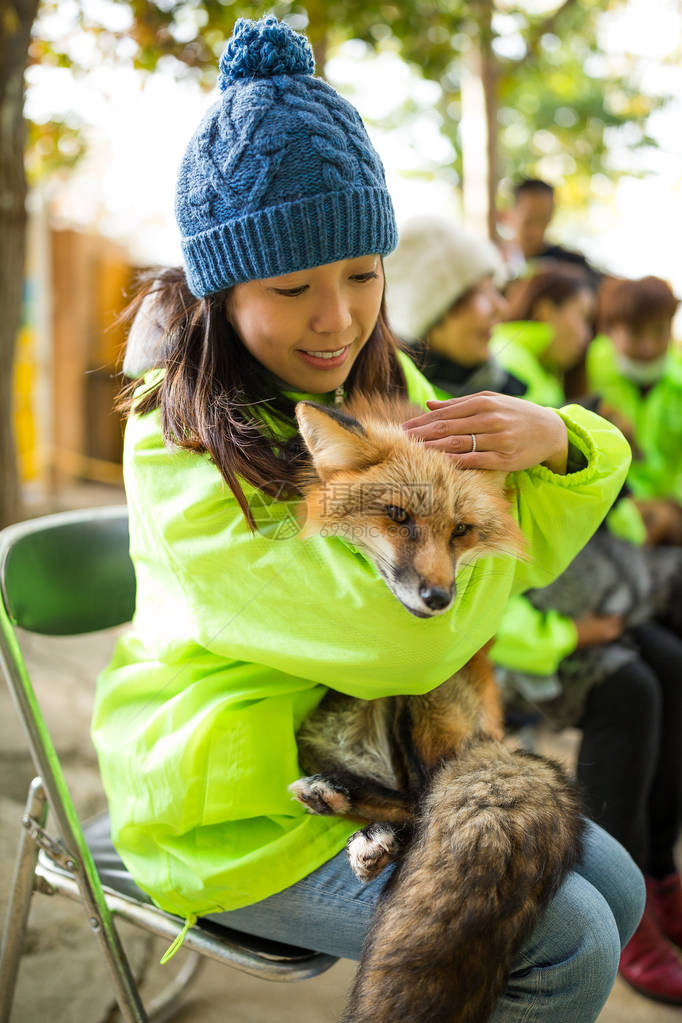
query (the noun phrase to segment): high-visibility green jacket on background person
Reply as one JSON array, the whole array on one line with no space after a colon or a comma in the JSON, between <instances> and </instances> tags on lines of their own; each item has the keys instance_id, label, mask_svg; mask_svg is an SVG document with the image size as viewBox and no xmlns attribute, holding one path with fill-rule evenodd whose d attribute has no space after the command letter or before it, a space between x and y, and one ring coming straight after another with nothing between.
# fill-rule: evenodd
<instances>
[{"instance_id":1,"label":"high-visibility green jacket on background person","mask_svg":"<svg viewBox=\"0 0 682 1023\"><path fill-rule=\"evenodd\" d=\"M286 787L299 776L295 731L330 687L364 699L428 691L444 681L494 634L509 597L557 576L596 529L623 483L629 464L629 448L616 428L583 408L571 406L559 413L568 427L573 462L585 466L562 477L541 466L511 475L512 505L533 556L528 563L492 556L457 572L457 598L451 612L427 621L411 616L392 595L371 562L339 538L298 539L284 531L250 533L236 500L208 455L164 446L159 410L130 417L125 430L124 471L130 518L130 544L137 580L137 603L132 629L119 640L111 662L98 679L92 731L111 812L112 839L131 874L162 908L185 917L241 907L288 887L340 851L356 826L343 818L310 816L290 796ZM408 359L401 356L411 399L422 407L434 391ZM287 503L265 503L274 521L286 522L291 513ZM245 483L247 498L263 496Z\"/></svg>"},{"instance_id":2,"label":"high-visibility green jacket on background person","mask_svg":"<svg viewBox=\"0 0 682 1023\"><path fill-rule=\"evenodd\" d=\"M577 629L573 620L553 610L544 611L537 609L524 595L516 595L509 600L498 627L489 655L493 663L505 668L540 676L553 675L562 660L577 648Z\"/></svg>"},{"instance_id":3,"label":"high-visibility green jacket on background person","mask_svg":"<svg viewBox=\"0 0 682 1023\"><path fill-rule=\"evenodd\" d=\"M499 666L514 671L520 671L530 675L553 676L562 660L577 648L578 635L574 620L554 610L542 610L534 606L529 599L523 596L516 596L511 599L505 609L489 654L492 661ZM621 497L606 516L606 523L611 533L638 546L645 542L646 530L640 513L631 498ZM542 698L538 689L538 699Z\"/></svg>"},{"instance_id":4,"label":"high-visibility green jacket on background person","mask_svg":"<svg viewBox=\"0 0 682 1023\"><path fill-rule=\"evenodd\" d=\"M608 336L600 335L591 343L587 353L587 371L590 390L600 395L604 401L615 408L633 426L635 442L642 456L633 458L628 481L636 498L671 498L682 503L682 354L671 346L662 378L644 393L637 384L627 379L618 369L613 344Z\"/></svg>"},{"instance_id":5,"label":"high-visibility green jacket on background person","mask_svg":"<svg viewBox=\"0 0 682 1023\"><path fill-rule=\"evenodd\" d=\"M553 329L549 324L535 321L511 321L496 325L493 330L490 347L497 360L506 370L524 383L527 388L524 398L541 405L557 408L565 404L565 396L561 382L553 372L542 365L541 356L553 339Z\"/></svg>"}]
</instances>

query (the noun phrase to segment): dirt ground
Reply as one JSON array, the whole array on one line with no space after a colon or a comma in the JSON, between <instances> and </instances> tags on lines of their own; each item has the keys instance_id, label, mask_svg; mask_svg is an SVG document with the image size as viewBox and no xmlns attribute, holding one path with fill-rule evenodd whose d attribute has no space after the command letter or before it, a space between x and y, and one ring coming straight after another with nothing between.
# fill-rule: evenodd
<instances>
[{"instance_id":1,"label":"dirt ground","mask_svg":"<svg viewBox=\"0 0 682 1023\"><path fill-rule=\"evenodd\" d=\"M78 905L37 894L33 901L11 1023L116 1023L111 985L96 942ZM49 638L23 633L21 641L30 675L59 752L76 806L82 817L99 811L104 805L94 752L89 737L89 721L94 679L109 657L118 630L73 638ZM307 982L285 985L259 980L210 962L203 969L177 1018L178 1023L257 1023L332 1023L339 1018L355 965L341 960L328 972ZM0 916L4 919L27 787L34 773L24 736L5 685L0 685ZM598 1023L682 1023L682 1009L663 1006L640 997L619 979ZM162 968L156 965L167 943L158 939L142 937L124 924L120 930L134 969L145 975L144 990L150 994L161 989L184 954L180 952L171 965ZM568 732L559 741L540 735L540 745L570 763L577 734ZM87 503L121 503L122 493L112 487L87 492ZM78 494L71 494L69 507L79 503Z\"/></svg>"}]
</instances>

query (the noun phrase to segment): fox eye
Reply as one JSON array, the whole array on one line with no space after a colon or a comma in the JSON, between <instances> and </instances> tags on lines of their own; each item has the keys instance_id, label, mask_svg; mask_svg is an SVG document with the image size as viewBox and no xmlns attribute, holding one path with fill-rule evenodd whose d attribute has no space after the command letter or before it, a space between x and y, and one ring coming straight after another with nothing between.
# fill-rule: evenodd
<instances>
[{"instance_id":1,"label":"fox eye","mask_svg":"<svg viewBox=\"0 0 682 1023\"><path fill-rule=\"evenodd\" d=\"M466 523L460 522L454 528L452 534L452 539L458 538L463 536L467 534L471 529L471 525Z\"/></svg>"},{"instance_id":2,"label":"fox eye","mask_svg":"<svg viewBox=\"0 0 682 1023\"><path fill-rule=\"evenodd\" d=\"M405 509L399 506L389 505L384 509L387 516L397 523L402 524L409 520L409 514Z\"/></svg>"}]
</instances>

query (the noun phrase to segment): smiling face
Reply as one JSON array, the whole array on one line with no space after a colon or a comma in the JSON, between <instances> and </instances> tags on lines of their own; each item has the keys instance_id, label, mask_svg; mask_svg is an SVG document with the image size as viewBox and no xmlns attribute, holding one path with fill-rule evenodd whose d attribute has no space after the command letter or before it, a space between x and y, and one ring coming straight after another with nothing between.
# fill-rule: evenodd
<instances>
[{"instance_id":1,"label":"smiling face","mask_svg":"<svg viewBox=\"0 0 682 1023\"><path fill-rule=\"evenodd\" d=\"M367 255L275 277L241 283L233 287L226 302L226 314L244 345L258 361L292 389L317 394L329 392L344 383L359 353L375 327L380 310L384 282L382 265L379 255Z\"/></svg>"}]
</instances>

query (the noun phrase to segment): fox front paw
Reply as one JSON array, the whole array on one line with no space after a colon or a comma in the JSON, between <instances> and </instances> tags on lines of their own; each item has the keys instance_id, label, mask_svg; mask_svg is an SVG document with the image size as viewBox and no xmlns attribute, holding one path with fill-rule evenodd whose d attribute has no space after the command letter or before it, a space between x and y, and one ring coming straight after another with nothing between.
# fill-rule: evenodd
<instances>
[{"instance_id":1,"label":"fox front paw","mask_svg":"<svg viewBox=\"0 0 682 1023\"><path fill-rule=\"evenodd\" d=\"M318 815L329 815L342 816L348 814L351 809L351 803L347 793L343 790L336 787L321 775L314 775L299 779L288 787L294 798L307 808L309 812Z\"/></svg>"},{"instance_id":2,"label":"fox front paw","mask_svg":"<svg viewBox=\"0 0 682 1023\"><path fill-rule=\"evenodd\" d=\"M397 855L399 848L399 844L396 834L391 826L383 823L375 823L352 835L347 843L346 850L351 868L355 876L362 882L368 882L378 876L381 872Z\"/></svg>"}]
</instances>

